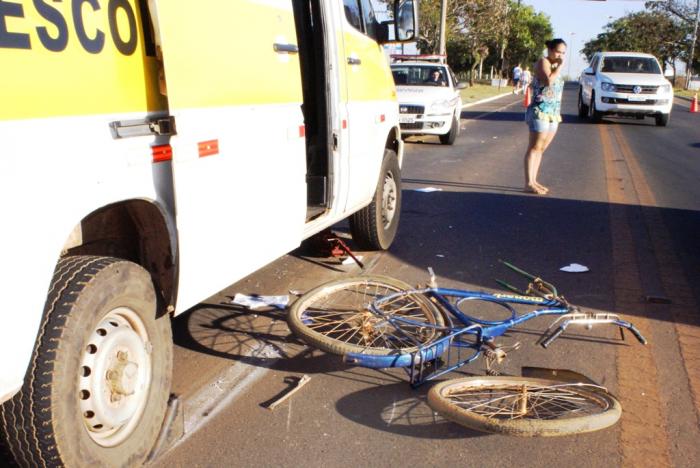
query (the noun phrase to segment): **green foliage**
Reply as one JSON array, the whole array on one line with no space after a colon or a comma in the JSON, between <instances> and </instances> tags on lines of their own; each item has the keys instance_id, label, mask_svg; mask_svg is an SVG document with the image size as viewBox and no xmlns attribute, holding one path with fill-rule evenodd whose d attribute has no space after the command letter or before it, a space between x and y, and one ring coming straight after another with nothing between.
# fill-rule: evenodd
<instances>
[{"instance_id":1,"label":"green foliage","mask_svg":"<svg viewBox=\"0 0 700 468\"><path fill-rule=\"evenodd\" d=\"M532 7L525 5L519 6L515 0L448 0L446 35L446 45L449 65L457 72L473 70L482 62L488 66L502 67L501 52L505 63L525 63L534 62L539 56L544 48L544 41L552 36L552 27L548 16L536 12ZM441 0L420 0L420 26L421 36L418 42L418 46L422 53L438 53L439 44Z\"/></svg>"}]
</instances>

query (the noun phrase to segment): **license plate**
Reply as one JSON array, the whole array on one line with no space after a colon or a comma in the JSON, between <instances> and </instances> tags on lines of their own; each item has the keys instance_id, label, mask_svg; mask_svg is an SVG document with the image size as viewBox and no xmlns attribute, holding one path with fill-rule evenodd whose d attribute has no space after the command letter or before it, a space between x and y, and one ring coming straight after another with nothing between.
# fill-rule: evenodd
<instances>
[{"instance_id":1,"label":"license plate","mask_svg":"<svg viewBox=\"0 0 700 468\"><path fill-rule=\"evenodd\" d=\"M399 123L415 123L416 119L415 116L400 116L399 119Z\"/></svg>"},{"instance_id":2,"label":"license plate","mask_svg":"<svg viewBox=\"0 0 700 468\"><path fill-rule=\"evenodd\" d=\"M628 96L628 101L635 102L641 102L646 101L646 97L640 96L639 96L632 95Z\"/></svg>"}]
</instances>

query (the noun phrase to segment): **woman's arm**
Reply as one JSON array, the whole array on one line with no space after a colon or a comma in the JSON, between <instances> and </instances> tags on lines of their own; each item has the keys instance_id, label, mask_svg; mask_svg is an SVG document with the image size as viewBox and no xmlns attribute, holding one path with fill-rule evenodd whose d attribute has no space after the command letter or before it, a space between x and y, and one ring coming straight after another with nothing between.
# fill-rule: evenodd
<instances>
[{"instance_id":1,"label":"woman's arm","mask_svg":"<svg viewBox=\"0 0 700 468\"><path fill-rule=\"evenodd\" d=\"M554 83L558 77L561 71L561 63L557 63L553 64L546 58L541 58L537 63L535 67L535 72L537 75L538 79L543 85L548 86Z\"/></svg>"}]
</instances>

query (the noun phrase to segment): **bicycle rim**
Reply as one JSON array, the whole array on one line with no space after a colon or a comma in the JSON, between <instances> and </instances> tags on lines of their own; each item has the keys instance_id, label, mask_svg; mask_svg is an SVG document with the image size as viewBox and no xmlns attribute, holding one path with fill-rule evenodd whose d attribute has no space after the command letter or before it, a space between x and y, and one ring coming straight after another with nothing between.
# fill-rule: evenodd
<instances>
[{"instance_id":1,"label":"bicycle rim","mask_svg":"<svg viewBox=\"0 0 700 468\"><path fill-rule=\"evenodd\" d=\"M621 404L602 388L582 383L569 383L552 380L502 376L498 377L473 377L444 381L431 388L428 397L429 405L447 419L472 429L488 432L527 437L568 435L590 432L606 428L616 423L621 415Z\"/></svg>"},{"instance_id":2,"label":"bicycle rim","mask_svg":"<svg viewBox=\"0 0 700 468\"><path fill-rule=\"evenodd\" d=\"M404 295L382 307L382 312L387 317L407 319L417 323L394 322L378 316L369 310L369 306L375 299L412 288L405 283L388 277L374 275L349 278L330 282L311 290L298 299L291 308L288 318L289 326L294 333L308 343L327 352L338 354L357 353L380 355L407 353L417 350L417 346L429 343L440 334L433 326L442 326L444 321L438 309L423 295Z\"/></svg>"}]
</instances>

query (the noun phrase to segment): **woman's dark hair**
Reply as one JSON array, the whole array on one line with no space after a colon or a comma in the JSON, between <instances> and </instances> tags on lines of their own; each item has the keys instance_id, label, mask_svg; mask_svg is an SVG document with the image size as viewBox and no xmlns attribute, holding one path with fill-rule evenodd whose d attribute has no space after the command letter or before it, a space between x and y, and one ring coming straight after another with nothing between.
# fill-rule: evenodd
<instances>
[{"instance_id":1,"label":"woman's dark hair","mask_svg":"<svg viewBox=\"0 0 700 468\"><path fill-rule=\"evenodd\" d=\"M545 42L547 48L551 50L554 49L561 44L567 45L565 41L563 39L559 38L555 38Z\"/></svg>"}]
</instances>

